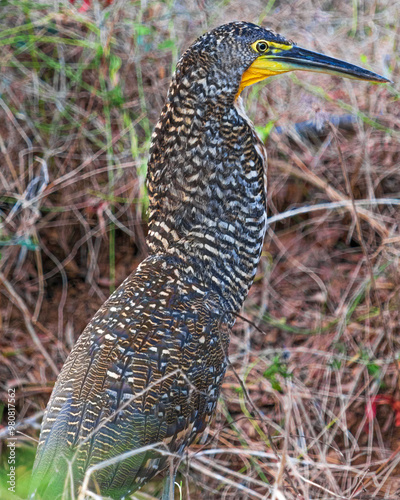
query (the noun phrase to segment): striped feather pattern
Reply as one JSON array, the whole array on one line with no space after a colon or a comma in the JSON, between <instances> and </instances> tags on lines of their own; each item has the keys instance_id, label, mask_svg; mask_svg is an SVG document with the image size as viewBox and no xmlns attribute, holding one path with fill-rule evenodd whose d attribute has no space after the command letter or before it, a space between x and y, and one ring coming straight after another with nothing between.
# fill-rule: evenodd
<instances>
[{"instance_id":1,"label":"striped feather pattern","mask_svg":"<svg viewBox=\"0 0 400 500\"><path fill-rule=\"evenodd\" d=\"M259 38L285 40L272 32L248 23L230 23L204 35L184 54L177 66L162 114L153 134L148 169L149 212L148 257L130 277L114 292L85 329L67 360L59 376L44 416L31 487L31 498L58 499L62 497L69 499L77 492L89 467L132 450L131 456L98 470L92 475L90 485L93 491L119 499L136 489L166 467L166 456L154 450L134 453L145 446L161 443L173 453L181 454L207 425L215 409L227 363L226 356L231 328L252 283L259 261L266 224L265 151L243 109L241 101L237 96L242 74L257 57L249 45Z\"/></svg>"}]
</instances>

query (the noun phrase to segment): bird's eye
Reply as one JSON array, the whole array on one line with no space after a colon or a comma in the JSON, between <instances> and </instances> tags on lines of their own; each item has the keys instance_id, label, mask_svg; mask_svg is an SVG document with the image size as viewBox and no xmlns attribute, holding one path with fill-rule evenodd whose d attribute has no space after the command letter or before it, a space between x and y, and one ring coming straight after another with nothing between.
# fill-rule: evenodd
<instances>
[{"instance_id":1,"label":"bird's eye","mask_svg":"<svg viewBox=\"0 0 400 500\"><path fill-rule=\"evenodd\" d=\"M267 51L269 47L267 42L265 41L258 41L256 45L256 49L259 53L263 53Z\"/></svg>"}]
</instances>

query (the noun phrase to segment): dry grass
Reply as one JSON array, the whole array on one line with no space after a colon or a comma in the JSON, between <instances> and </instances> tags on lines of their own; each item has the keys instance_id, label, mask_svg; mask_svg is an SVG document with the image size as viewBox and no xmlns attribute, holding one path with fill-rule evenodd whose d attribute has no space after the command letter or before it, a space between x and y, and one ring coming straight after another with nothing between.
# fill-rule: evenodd
<instances>
[{"instance_id":1,"label":"dry grass","mask_svg":"<svg viewBox=\"0 0 400 500\"><path fill-rule=\"evenodd\" d=\"M269 213L273 217L295 207L303 208L273 223L268 231L259 271L232 336L229 368L217 414L205 443L192 446L180 470L183 498L287 499L400 498L400 427L396 426L394 406L399 402L400 269L400 205L384 204L382 199L400 199L400 123L399 84L380 86L311 74L296 74L257 85L247 92L247 110L266 140L269 153ZM131 272L145 255L145 171L150 134L161 109L176 58L193 39L209 28L236 18L266 24L296 40L298 44L364 65L398 81L400 11L397 0L264 2L116 2L107 8L96 5L83 16L65 0L57 3L7 1L1 2L0 165L0 265L1 391L5 400L9 387L16 387L20 427L17 476L18 496L24 498L41 416L58 372L78 335L111 290ZM319 126L331 115L342 117L338 127L324 126L310 139L290 126L309 119ZM0 472L0 498L17 498L7 492L5 472ZM161 486L156 480L138 498L153 498ZM2 467L8 457L3 440Z\"/></svg>"}]
</instances>

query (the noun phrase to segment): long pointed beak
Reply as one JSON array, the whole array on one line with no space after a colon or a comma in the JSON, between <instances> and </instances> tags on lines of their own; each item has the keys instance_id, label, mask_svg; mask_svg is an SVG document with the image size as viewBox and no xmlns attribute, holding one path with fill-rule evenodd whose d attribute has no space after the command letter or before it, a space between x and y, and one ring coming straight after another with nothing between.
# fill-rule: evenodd
<instances>
[{"instance_id":1,"label":"long pointed beak","mask_svg":"<svg viewBox=\"0 0 400 500\"><path fill-rule=\"evenodd\" d=\"M377 82L391 82L388 79L375 73L350 63L296 46L292 46L289 50L272 51L258 58L259 64L265 65L265 67L277 73L295 70L301 70L324 73L342 76L349 78Z\"/></svg>"}]
</instances>

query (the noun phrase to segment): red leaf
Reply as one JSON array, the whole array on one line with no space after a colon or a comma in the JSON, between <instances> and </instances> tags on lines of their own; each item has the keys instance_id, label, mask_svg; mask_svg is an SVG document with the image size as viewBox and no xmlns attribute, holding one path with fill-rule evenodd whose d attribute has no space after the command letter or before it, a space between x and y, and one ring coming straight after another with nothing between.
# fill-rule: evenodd
<instances>
[{"instance_id":1,"label":"red leaf","mask_svg":"<svg viewBox=\"0 0 400 500\"><path fill-rule=\"evenodd\" d=\"M371 398L371 402L366 405L366 428L368 429L369 424L376 415L377 411L377 404L381 405L386 404L390 405L395 413L395 426L400 428L400 401L395 400L392 396L382 395L378 395Z\"/></svg>"}]
</instances>

